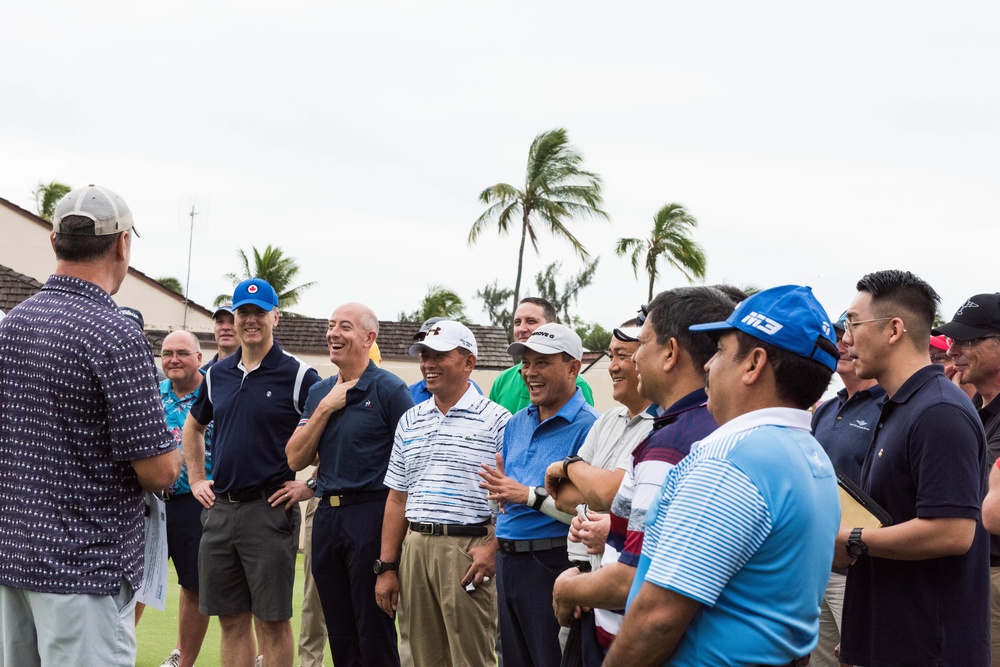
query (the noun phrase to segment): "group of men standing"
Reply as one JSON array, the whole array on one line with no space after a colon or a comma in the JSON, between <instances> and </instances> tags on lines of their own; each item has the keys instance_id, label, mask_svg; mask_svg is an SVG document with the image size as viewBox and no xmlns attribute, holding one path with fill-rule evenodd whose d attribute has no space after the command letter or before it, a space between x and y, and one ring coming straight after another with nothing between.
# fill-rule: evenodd
<instances>
[{"instance_id":1,"label":"group of men standing","mask_svg":"<svg viewBox=\"0 0 1000 667\"><path fill-rule=\"evenodd\" d=\"M327 379L281 348L274 335L280 317L278 296L269 283L255 277L237 285L231 305L215 312L219 354L204 367L197 337L179 330L163 340L160 392L148 343L111 301L127 271L135 225L125 201L108 189L90 185L70 193L56 206L52 238L57 270L41 290L0 323L0 665L134 664L134 591L142 585L143 491L167 490L168 547L182 585L176 664L193 664L211 615L220 617L223 666L253 665L259 644L263 665L292 665L291 615L300 501L317 498L310 559L334 661L339 667L401 664L396 623L404 642L403 662L419 665L493 665L499 647L507 665L803 665L831 660L851 665L990 665L990 563L998 586L984 526L1000 529L1000 469L986 479L1000 438L1000 295L974 295L938 333L949 336L950 376L929 361L928 342L939 297L924 281L905 271L883 271L863 276L848 311L834 324L807 287L786 285L747 296L727 286L679 288L662 293L614 332L609 373L617 406L600 415L581 372L582 342L543 299L526 299L516 308L510 354L517 365L500 375L486 398L471 381L479 346L469 327L449 319L425 323L411 347L424 380L412 388L371 360L380 323L371 308L345 303L330 316L326 340L337 374ZM882 528L841 525L836 472L852 481L891 517ZM810 415L835 370L845 391ZM301 483L294 473L315 464L315 477ZM974 403L957 385L975 386Z\"/></svg>"}]
</instances>

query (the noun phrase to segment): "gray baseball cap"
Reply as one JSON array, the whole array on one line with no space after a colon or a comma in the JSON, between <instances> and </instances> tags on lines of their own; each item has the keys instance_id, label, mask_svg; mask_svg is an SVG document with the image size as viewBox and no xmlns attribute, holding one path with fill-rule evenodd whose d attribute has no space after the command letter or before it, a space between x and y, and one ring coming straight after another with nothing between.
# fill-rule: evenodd
<instances>
[{"instance_id":1,"label":"gray baseball cap","mask_svg":"<svg viewBox=\"0 0 1000 667\"><path fill-rule=\"evenodd\" d=\"M53 215L53 228L56 233L75 235L98 236L115 234L131 229L138 237L138 231L133 229L134 219L128 206L121 196L107 188L94 185L89 185L71 191L59 201ZM81 216L94 221L93 231L67 231L62 228L63 219L70 216Z\"/></svg>"}]
</instances>

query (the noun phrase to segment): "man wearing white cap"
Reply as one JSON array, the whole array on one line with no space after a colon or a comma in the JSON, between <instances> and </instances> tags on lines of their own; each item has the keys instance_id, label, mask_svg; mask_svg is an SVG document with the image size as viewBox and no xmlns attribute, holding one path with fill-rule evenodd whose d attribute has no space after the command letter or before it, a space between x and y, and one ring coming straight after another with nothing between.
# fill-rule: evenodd
<instances>
[{"instance_id":1,"label":"man wearing white cap","mask_svg":"<svg viewBox=\"0 0 1000 667\"><path fill-rule=\"evenodd\" d=\"M0 569L0 665L101 664L115 667L135 664L134 595L143 578L144 511L143 490L159 491L170 485L180 472L180 457L166 423L156 387L154 362L145 335L112 301L127 275L134 226L132 214L122 198L108 189L92 185L71 191L55 207L51 244L57 258L55 271L38 293L11 310L0 325Z\"/></svg>"},{"instance_id":2,"label":"man wearing white cap","mask_svg":"<svg viewBox=\"0 0 1000 667\"><path fill-rule=\"evenodd\" d=\"M380 561L399 562L399 571L384 571L378 578L375 590L378 605L392 618L398 610L402 635L410 637L410 649L415 667L443 665L484 665L495 663L496 603L494 576L497 547L488 500L476 474L482 464L495 462L510 413L503 407L480 395L469 379L476 362L477 346L473 333L459 322L445 320L434 323L423 340L412 345L408 353L419 356L420 370L433 397L408 410L398 423L385 483L390 489L384 513Z\"/></svg>"},{"instance_id":3,"label":"man wearing white cap","mask_svg":"<svg viewBox=\"0 0 1000 667\"><path fill-rule=\"evenodd\" d=\"M536 328L527 340L509 345L508 354L522 362L522 376L530 394L531 405L511 418L504 435L502 457L498 455L496 469L485 464L480 474L490 499L503 504L496 529L500 550L497 562L500 630L505 663L519 665L555 665L560 663L559 625L551 611L551 593L556 576L567 567L566 524L539 511L548 497L544 486L546 466L551 462L577 453L599 413L587 404L576 384L582 357L582 345L578 335L564 325L549 323Z\"/></svg>"}]
</instances>

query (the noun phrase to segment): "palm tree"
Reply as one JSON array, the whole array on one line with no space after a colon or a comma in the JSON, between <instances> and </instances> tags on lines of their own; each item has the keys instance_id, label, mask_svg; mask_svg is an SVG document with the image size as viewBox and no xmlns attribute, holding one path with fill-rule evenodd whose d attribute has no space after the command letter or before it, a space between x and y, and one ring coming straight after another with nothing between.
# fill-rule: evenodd
<instances>
[{"instance_id":1,"label":"palm tree","mask_svg":"<svg viewBox=\"0 0 1000 667\"><path fill-rule=\"evenodd\" d=\"M184 290L183 286L178 278L171 276L164 276L156 279L156 281L166 288L180 295L184 296Z\"/></svg>"},{"instance_id":2,"label":"palm tree","mask_svg":"<svg viewBox=\"0 0 1000 667\"><path fill-rule=\"evenodd\" d=\"M36 208L39 216L48 221L51 222L57 203L68 193L72 190L71 186L56 181L52 181L48 184L39 183L38 187L32 193L36 201Z\"/></svg>"},{"instance_id":3,"label":"palm tree","mask_svg":"<svg viewBox=\"0 0 1000 667\"><path fill-rule=\"evenodd\" d=\"M689 283L693 283L695 278L704 279L706 271L706 259L703 249L689 237L690 229L697 226L697 221L680 203L669 203L662 207L654 217L654 225L648 239L630 238L619 239L614 252L621 257L631 252L631 262L634 273L638 278L638 267L644 255L645 269L649 278L647 299L652 301L654 285L659 273L658 263L661 258L681 272Z\"/></svg>"},{"instance_id":4,"label":"palm tree","mask_svg":"<svg viewBox=\"0 0 1000 667\"><path fill-rule=\"evenodd\" d=\"M440 317L451 320L467 323L467 319L464 313L464 304L461 298L454 292L440 285L430 285L427 293L422 301L420 309L410 314L400 313L399 320L405 322L409 321L416 322L423 322L433 317Z\"/></svg>"},{"instance_id":5,"label":"palm tree","mask_svg":"<svg viewBox=\"0 0 1000 667\"><path fill-rule=\"evenodd\" d=\"M505 183L499 183L484 190L478 198L489 207L473 224L468 237L468 243L473 245L488 226L496 224L500 235L508 234L510 225L520 222L521 232L516 279L513 294L513 313L518 303L523 270L523 257L526 239L530 239L537 254L537 223L547 227L549 232L568 241L582 260L589 257L587 250L565 225L566 220L578 215L608 219L607 213L598 208L603 202L600 176L580 168L583 158L575 148L569 145L566 129L560 128L538 134L530 146L523 190Z\"/></svg>"},{"instance_id":6,"label":"palm tree","mask_svg":"<svg viewBox=\"0 0 1000 667\"><path fill-rule=\"evenodd\" d=\"M280 248L268 245L262 253L252 246L253 262L252 266L247 254L242 250L238 250L238 256L242 265L240 273L230 273L225 275L235 285L254 276L265 280L278 292L280 306L284 310L297 304L303 291L315 285L317 282L310 282L294 287L290 287L300 270L295 258L285 255ZM232 293L219 295L214 302L216 306L231 300Z\"/></svg>"}]
</instances>

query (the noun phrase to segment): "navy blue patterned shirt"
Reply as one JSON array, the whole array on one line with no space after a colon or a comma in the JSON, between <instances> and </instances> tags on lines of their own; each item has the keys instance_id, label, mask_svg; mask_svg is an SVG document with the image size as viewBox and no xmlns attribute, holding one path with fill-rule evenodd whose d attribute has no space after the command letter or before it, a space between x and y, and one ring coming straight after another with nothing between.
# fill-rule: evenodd
<instances>
[{"instance_id":1,"label":"navy blue patterned shirt","mask_svg":"<svg viewBox=\"0 0 1000 667\"><path fill-rule=\"evenodd\" d=\"M121 313L109 295L95 284L67 276L52 275L40 292L15 308L0 323L0 585L47 593L80 594L117 594L123 578L134 588L140 586L143 568L144 506L142 490L130 461L170 452L177 447L166 426L152 355L143 333Z\"/></svg>"}]
</instances>

